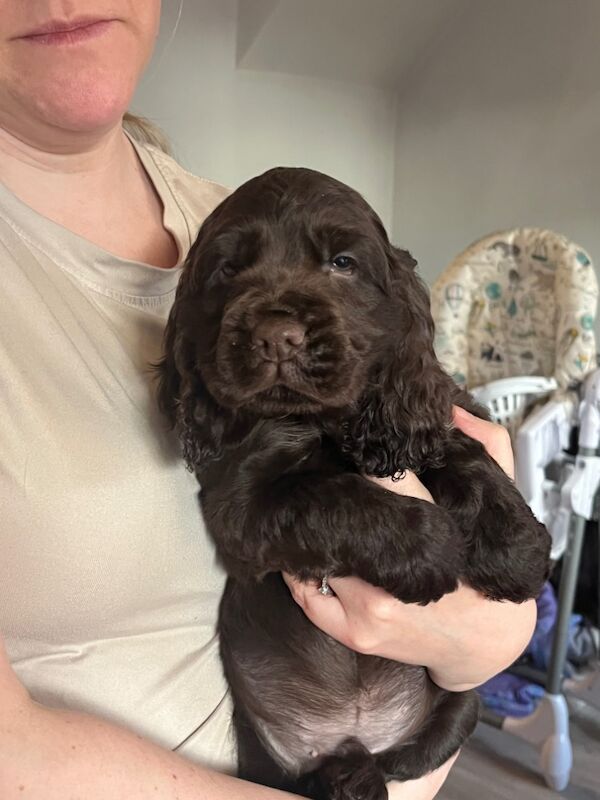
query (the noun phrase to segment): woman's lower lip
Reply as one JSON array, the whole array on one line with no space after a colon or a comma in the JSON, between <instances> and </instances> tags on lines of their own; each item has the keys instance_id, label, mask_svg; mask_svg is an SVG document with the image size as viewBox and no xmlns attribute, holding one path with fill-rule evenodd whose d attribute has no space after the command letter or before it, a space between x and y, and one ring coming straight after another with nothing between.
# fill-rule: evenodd
<instances>
[{"instance_id":1,"label":"woman's lower lip","mask_svg":"<svg viewBox=\"0 0 600 800\"><path fill-rule=\"evenodd\" d=\"M101 35L113 24L114 20L104 20L82 26L71 30L40 34L24 37L23 40L28 42L46 45L67 45L79 43Z\"/></svg>"}]
</instances>

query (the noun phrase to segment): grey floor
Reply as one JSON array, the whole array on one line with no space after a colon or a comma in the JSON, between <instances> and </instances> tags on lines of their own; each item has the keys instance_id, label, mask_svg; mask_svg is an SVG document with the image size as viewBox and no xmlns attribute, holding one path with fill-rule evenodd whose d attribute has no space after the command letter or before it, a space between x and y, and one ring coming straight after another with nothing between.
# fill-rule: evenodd
<instances>
[{"instance_id":1,"label":"grey floor","mask_svg":"<svg viewBox=\"0 0 600 800\"><path fill-rule=\"evenodd\" d=\"M510 735L481 723L472 738L463 750L446 783L438 795L438 800L558 800L600 800L600 723L579 716L571 722L571 737L573 744L574 764L571 783L565 791L559 794L549 789L544 782L537 768L537 753L531 746Z\"/></svg>"}]
</instances>

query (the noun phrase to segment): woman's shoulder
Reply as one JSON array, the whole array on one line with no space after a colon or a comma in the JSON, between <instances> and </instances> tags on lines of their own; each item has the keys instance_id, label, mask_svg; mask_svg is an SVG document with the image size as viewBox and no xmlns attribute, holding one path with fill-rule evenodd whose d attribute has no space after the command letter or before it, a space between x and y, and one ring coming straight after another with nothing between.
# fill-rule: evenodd
<instances>
[{"instance_id":1,"label":"woman's shoulder","mask_svg":"<svg viewBox=\"0 0 600 800\"><path fill-rule=\"evenodd\" d=\"M175 158L152 145L136 143L136 147L147 171L151 172L151 177L155 184L161 179L193 229L197 228L210 213L231 193L231 189L205 177L194 175L179 164Z\"/></svg>"},{"instance_id":2,"label":"woman's shoulder","mask_svg":"<svg viewBox=\"0 0 600 800\"><path fill-rule=\"evenodd\" d=\"M225 198L232 190L215 181L205 177L196 175L184 168L175 158L156 147L146 143L143 147L148 150L151 156L159 168L163 171L180 180L190 187L194 191L216 197L220 200Z\"/></svg>"}]
</instances>

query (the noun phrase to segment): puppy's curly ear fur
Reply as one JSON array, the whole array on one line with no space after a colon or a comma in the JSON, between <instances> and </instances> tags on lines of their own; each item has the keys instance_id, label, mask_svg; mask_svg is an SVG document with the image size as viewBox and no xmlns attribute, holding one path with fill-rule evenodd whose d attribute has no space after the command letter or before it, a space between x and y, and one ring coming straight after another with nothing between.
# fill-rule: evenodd
<instances>
[{"instance_id":1,"label":"puppy's curly ear fur","mask_svg":"<svg viewBox=\"0 0 600 800\"><path fill-rule=\"evenodd\" d=\"M416 262L408 252L392 247L383 231L384 240L392 276L392 293L398 317L397 334L391 342L382 361L371 376L370 385L360 402L358 413L345 423L344 449L357 465L368 474L379 477L393 476L408 469L416 471L442 464L443 442L451 420L452 400L455 393L454 384L438 363L433 348L433 324L426 287L415 272Z\"/></svg>"},{"instance_id":2,"label":"puppy's curly ear fur","mask_svg":"<svg viewBox=\"0 0 600 800\"><path fill-rule=\"evenodd\" d=\"M158 398L159 407L175 429L182 444L183 456L190 471L196 470L203 464L221 456L224 443L232 423L228 410L218 407L208 391L194 362L194 347L182 332L178 317L178 310L182 306L176 301L165 329L164 348L166 354L156 367L159 373Z\"/></svg>"}]
</instances>

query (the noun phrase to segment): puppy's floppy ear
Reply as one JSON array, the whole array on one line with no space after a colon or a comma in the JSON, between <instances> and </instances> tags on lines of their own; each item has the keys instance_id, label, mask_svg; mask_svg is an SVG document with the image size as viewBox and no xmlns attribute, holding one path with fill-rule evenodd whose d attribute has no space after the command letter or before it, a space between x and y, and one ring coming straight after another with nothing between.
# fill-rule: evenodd
<instances>
[{"instance_id":1,"label":"puppy's floppy ear","mask_svg":"<svg viewBox=\"0 0 600 800\"><path fill-rule=\"evenodd\" d=\"M368 474L380 477L392 476L407 469L418 470L442 464L444 434L451 421L451 410L455 385L438 363L433 350L433 324L426 287L415 272L416 261L405 251L393 248L384 232L384 241L392 278L391 283L393 320L390 326L394 331L380 361L371 376L370 385L361 399L357 415L346 422L344 448L359 467Z\"/></svg>"},{"instance_id":2,"label":"puppy's floppy ear","mask_svg":"<svg viewBox=\"0 0 600 800\"><path fill-rule=\"evenodd\" d=\"M195 350L193 344L186 336L182 318L185 314L185 300L179 290L178 296L170 315L165 331L164 342L165 356L157 366L159 374L158 399L159 406L177 432L183 448L183 456L190 470L195 470L208 461L220 457L223 447L234 424L231 412L218 406L206 387L195 362Z\"/></svg>"}]
</instances>

